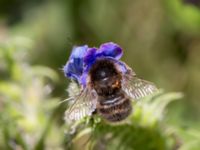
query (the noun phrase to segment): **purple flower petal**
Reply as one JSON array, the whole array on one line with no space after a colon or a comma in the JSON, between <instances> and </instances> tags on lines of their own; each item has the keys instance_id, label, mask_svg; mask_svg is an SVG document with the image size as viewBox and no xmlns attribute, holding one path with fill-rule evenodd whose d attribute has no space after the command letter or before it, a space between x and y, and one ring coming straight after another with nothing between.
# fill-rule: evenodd
<instances>
[{"instance_id":1,"label":"purple flower petal","mask_svg":"<svg viewBox=\"0 0 200 150\"><path fill-rule=\"evenodd\" d=\"M118 60L122 57L123 54L122 49L120 46L112 42L110 42L102 44L98 50L96 55L100 57L101 56L107 56L112 57Z\"/></svg>"},{"instance_id":2,"label":"purple flower petal","mask_svg":"<svg viewBox=\"0 0 200 150\"><path fill-rule=\"evenodd\" d=\"M88 48L88 47L89 46L86 45L82 46L74 47L70 56L69 60L66 65L65 65L63 69L66 77L68 77L76 80L79 81L83 71L83 58Z\"/></svg>"},{"instance_id":3,"label":"purple flower petal","mask_svg":"<svg viewBox=\"0 0 200 150\"><path fill-rule=\"evenodd\" d=\"M81 58L82 59L86 53L86 52L88 48L88 46L86 45L82 46L77 46L73 47L70 57L70 59L77 58Z\"/></svg>"},{"instance_id":4,"label":"purple flower petal","mask_svg":"<svg viewBox=\"0 0 200 150\"><path fill-rule=\"evenodd\" d=\"M90 66L95 62L96 58L96 56L97 48L89 48L86 55L84 57L84 63L86 66Z\"/></svg>"},{"instance_id":5,"label":"purple flower petal","mask_svg":"<svg viewBox=\"0 0 200 150\"><path fill-rule=\"evenodd\" d=\"M80 80L79 84L80 83L84 88L86 86L87 82L88 72L84 72L81 77Z\"/></svg>"}]
</instances>

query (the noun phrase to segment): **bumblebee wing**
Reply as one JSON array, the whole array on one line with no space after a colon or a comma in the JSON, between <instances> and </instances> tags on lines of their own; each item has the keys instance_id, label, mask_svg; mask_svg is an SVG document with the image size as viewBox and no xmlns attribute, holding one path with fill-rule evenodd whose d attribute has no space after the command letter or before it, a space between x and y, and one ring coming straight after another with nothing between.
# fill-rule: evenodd
<instances>
[{"instance_id":1,"label":"bumblebee wing","mask_svg":"<svg viewBox=\"0 0 200 150\"><path fill-rule=\"evenodd\" d=\"M151 94L157 91L158 90L154 84L148 81L144 80L141 79L136 76L135 73L132 73L130 72L125 75L124 76L122 82L122 88L125 92L130 98L136 99L136 100Z\"/></svg>"},{"instance_id":2,"label":"bumblebee wing","mask_svg":"<svg viewBox=\"0 0 200 150\"><path fill-rule=\"evenodd\" d=\"M69 84L67 90L69 97L72 98L78 95L79 95L80 91L81 93L81 88L80 87L76 82L72 80Z\"/></svg>"},{"instance_id":3,"label":"bumblebee wing","mask_svg":"<svg viewBox=\"0 0 200 150\"><path fill-rule=\"evenodd\" d=\"M97 97L94 92L96 91L92 91L87 88L83 90L81 90L79 94L71 98L74 100L72 100L73 102L70 107L66 110L65 115L65 121L68 122L77 121L81 119L86 116L89 116L95 111L96 107Z\"/></svg>"}]
</instances>

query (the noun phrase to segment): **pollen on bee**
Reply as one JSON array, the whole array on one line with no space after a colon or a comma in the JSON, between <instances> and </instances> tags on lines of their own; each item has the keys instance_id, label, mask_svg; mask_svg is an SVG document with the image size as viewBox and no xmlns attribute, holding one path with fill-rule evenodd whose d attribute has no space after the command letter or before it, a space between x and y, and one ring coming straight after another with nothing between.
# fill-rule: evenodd
<instances>
[{"instance_id":1,"label":"pollen on bee","mask_svg":"<svg viewBox=\"0 0 200 150\"><path fill-rule=\"evenodd\" d=\"M116 81L112 86L112 88L118 88L120 85L118 80L116 80Z\"/></svg>"}]
</instances>

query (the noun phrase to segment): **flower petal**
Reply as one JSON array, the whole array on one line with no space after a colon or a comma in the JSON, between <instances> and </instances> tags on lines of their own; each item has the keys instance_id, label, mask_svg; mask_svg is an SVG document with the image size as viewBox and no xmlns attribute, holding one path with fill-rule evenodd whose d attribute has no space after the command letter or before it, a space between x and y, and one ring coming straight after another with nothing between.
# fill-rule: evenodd
<instances>
[{"instance_id":1,"label":"flower petal","mask_svg":"<svg viewBox=\"0 0 200 150\"><path fill-rule=\"evenodd\" d=\"M84 46L77 46L73 47L72 52L70 56L70 59L77 58L81 58L81 60L84 56L88 48L88 46L86 45L82 45Z\"/></svg>"},{"instance_id":2,"label":"flower petal","mask_svg":"<svg viewBox=\"0 0 200 150\"><path fill-rule=\"evenodd\" d=\"M95 62L96 58L96 56L97 48L89 48L86 55L84 57L84 65L86 66L90 66Z\"/></svg>"},{"instance_id":3,"label":"flower petal","mask_svg":"<svg viewBox=\"0 0 200 150\"><path fill-rule=\"evenodd\" d=\"M82 46L74 47L70 56L69 60L66 65L65 65L63 69L66 77L68 77L76 80L79 81L83 71L83 58L86 53L86 52L88 48L88 47L89 46L86 45Z\"/></svg>"},{"instance_id":4,"label":"flower petal","mask_svg":"<svg viewBox=\"0 0 200 150\"><path fill-rule=\"evenodd\" d=\"M122 49L120 46L112 42L107 42L109 43L105 43L101 45L97 52L97 56L107 56L112 57L118 60L122 57L123 54Z\"/></svg>"}]
</instances>

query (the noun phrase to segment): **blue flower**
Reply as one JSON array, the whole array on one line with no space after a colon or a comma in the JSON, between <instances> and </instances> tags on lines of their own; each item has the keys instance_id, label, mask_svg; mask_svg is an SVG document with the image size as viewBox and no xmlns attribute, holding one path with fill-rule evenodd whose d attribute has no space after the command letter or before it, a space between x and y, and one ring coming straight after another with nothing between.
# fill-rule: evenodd
<instances>
[{"instance_id":1,"label":"blue flower","mask_svg":"<svg viewBox=\"0 0 200 150\"><path fill-rule=\"evenodd\" d=\"M100 48L88 48L88 46L87 45L83 46L74 47L72 51L71 55L68 62L67 63L64 67L63 69L66 77L68 77L77 81L78 81L80 85L86 86L88 73L95 61L100 58L105 58L110 59L115 62L116 66L117 64L122 73L126 72L127 70L125 64L118 60L122 57L123 53L123 52L120 46L112 42L108 42L110 43L105 43L100 46Z\"/></svg>"},{"instance_id":2,"label":"blue flower","mask_svg":"<svg viewBox=\"0 0 200 150\"><path fill-rule=\"evenodd\" d=\"M89 46L86 45L82 46L74 47L70 56L69 60L66 65L65 65L63 69L66 77L68 77L75 80L80 81L81 76L83 72L83 58L86 53L86 52L88 48L88 47Z\"/></svg>"}]
</instances>

